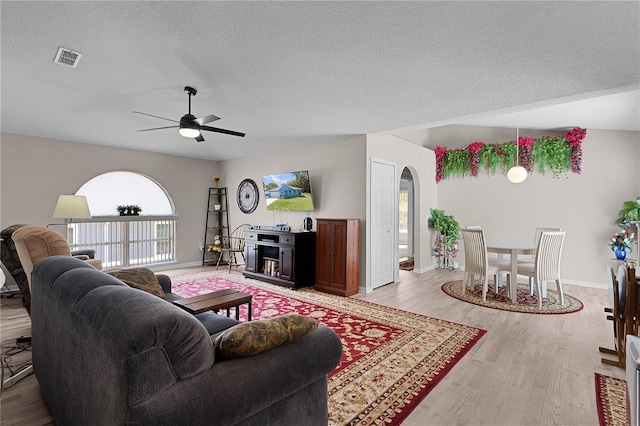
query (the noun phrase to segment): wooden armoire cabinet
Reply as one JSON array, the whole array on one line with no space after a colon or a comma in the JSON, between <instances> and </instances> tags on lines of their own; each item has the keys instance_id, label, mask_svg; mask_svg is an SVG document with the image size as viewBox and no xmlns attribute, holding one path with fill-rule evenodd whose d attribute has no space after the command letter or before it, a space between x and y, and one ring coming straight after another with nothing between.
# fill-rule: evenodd
<instances>
[{"instance_id":1,"label":"wooden armoire cabinet","mask_svg":"<svg viewBox=\"0 0 640 426\"><path fill-rule=\"evenodd\" d=\"M349 296L358 293L359 287L360 253L360 219L317 219L316 232L316 274L315 289L329 293L344 296Z\"/></svg>"}]
</instances>

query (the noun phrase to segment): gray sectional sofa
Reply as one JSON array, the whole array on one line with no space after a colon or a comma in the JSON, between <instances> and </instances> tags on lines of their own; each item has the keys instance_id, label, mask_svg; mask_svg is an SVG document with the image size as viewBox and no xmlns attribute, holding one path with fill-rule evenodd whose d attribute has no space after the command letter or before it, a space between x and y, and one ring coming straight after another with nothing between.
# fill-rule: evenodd
<instances>
[{"instance_id":1,"label":"gray sectional sofa","mask_svg":"<svg viewBox=\"0 0 640 426\"><path fill-rule=\"evenodd\" d=\"M335 332L322 325L309 335L253 356L226 360L216 360L211 336L235 324L235 320L211 312L194 317L166 300L133 288L79 260L63 256L55 256L36 263L32 277L32 339L34 371L56 424L101 425L327 425L327 374L339 363L342 352L341 342ZM171 282L161 278L165 291Z\"/></svg>"}]
</instances>

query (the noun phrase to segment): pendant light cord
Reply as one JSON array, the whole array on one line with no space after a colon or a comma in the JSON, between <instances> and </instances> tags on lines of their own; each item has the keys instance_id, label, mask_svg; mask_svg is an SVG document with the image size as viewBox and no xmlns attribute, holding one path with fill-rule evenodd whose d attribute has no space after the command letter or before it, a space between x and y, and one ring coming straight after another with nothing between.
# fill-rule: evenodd
<instances>
[{"instance_id":1,"label":"pendant light cord","mask_svg":"<svg viewBox=\"0 0 640 426\"><path fill-rule=\"evenodd\" d=\"M516 113L516 124L517 130L516 141L516 166L519 166L519 113Z\"/></svg>"}]
</instances>

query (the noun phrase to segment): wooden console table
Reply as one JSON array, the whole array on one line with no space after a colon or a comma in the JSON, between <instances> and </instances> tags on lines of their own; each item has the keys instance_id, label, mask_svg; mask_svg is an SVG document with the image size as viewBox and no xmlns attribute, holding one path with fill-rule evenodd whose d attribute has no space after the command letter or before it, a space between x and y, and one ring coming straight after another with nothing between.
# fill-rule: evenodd
<instances>
[{"instance_id":1,"label":"wooden console table","mask_svg":"<svg viewBox=\"0 0 640 426\"><path fill-rule=\"evenodd\" d=\"M227 309L227 316L230 316L230 307L235 307L235 318L239 321L239 306L243 304L248 304L248 321L252 321L252 295L238 291L229 289L227 289L188 298L175 300L173 303L179 307L194 315L211 310L216 311L223 309Z\"/></svg>"}]
</instances>

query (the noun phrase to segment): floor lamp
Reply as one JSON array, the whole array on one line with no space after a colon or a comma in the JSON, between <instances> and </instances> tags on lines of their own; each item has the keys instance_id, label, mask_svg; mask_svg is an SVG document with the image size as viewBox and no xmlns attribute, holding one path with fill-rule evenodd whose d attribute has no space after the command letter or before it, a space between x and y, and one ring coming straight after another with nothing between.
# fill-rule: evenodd
<instances>
[{"instance_id":1,"label":"floor lamp","mask_svg":"<svg viewBox=\"0 0 640 426\"><path fill-rule=\"evenodd\" d=\"M91 218L89 207L85 196L67 195L60 195L53 214L53 218L58 219L65 219L65 223L57 224L50 224L46 227L53 225L66 225L70 223L75 219L86 218ZM5 380L4 377L4 363L2 366L2 385L0 389L0 393L5 389L10 387L33 372L33 365L30 365ZM30 343L30 337L24 337L17 340L15 344L22 343ZM4 274L1 277L4 284Z\"/></svg>"},{"instance_id":2,"label":"floor lamp","mask_svg":"<svg viewBox=\"0 0 640 426\"><path fill-rule=\"evenodd\" d=\"M72 222L73 219L88 218L92 218L86 198L85 196L67 195L60 195L53 214L53 218L58 219L62 219L69 220L62 224L50 224L46 227L53 225L65 225Z\"/></svg>"}]
</instances>

